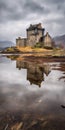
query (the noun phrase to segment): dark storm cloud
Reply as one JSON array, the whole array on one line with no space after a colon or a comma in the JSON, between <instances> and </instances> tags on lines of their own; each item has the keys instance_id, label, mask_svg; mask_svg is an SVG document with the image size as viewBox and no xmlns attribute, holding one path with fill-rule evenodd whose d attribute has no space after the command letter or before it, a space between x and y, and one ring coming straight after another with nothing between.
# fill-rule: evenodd
<instances>
[{"instance_id":1,"label":"dark storm cloud","mask_svg":"<svg viewBox=\"0 0 65 130\"><path fill-rule=\"evenodd\" d=\"M25 9L30 11L33 12L41 14L42 13L48 13L50 11L44 7L40 2L40 4L37 2L28 0L27 2L26 0L25 6L24 4Z\"/></svg>"},{"instance_id":2,"label":"dark storm cloud","mask_svg":"<svg viewBox=\"0 0 65 130\"><path fill-rule=\"evenodd\" d=\"M7 33L11 33L10 38L11 40L12 36L14 39L14 35L15 33L15 38L19 33L20 32L22 31L18 29L22 28L22 29L26 28L26 25L29 25L31 23L41 22L47 27L48 31L52 31L53 33L54 35L55 31L57 31L59 34L62 27L63 32L65 32L64 28L65 22L65 0L39 0L41 1L35 0L12 0L14 1L10 0L0 0L0 28L1 30L0 35L0 39L3 38L5 38ZM11 27L13 28L14 26L13 35L12 33ZM52 26L52 30L50 28L50 24L54 25ZM55 26L57 28L55 28L56 30L54 30L54 28ZM4 29L6 31L6 35L4 31ZM58 30L59 26L60 28L60 30ZM22 26L21 24L22 22ZM57 27L58 24L58 28ZM23 32L24 34L24 31Z\"/></svg>"},{"instance_id":3,"label":"dark storm cloud","mask_svg":"<svg viewBox=\"0 0 65 130\"><path fill-rule=\"evenodd\" d=\"M34 14L39 15L39 16L43 14L44 15L46 14L47 15L51 12L51 8L53 13L53 9L54 11L61 10L64 12L65 15L65 10L64 6L63 2L64 4L64 0L60 1L61 0L57 1L59 0L48 0L50 1L46 0L40 0L40 2L36 1L38 0L33 1L35 0L17 0L13 2L13 1L8 0L4 1L5 0L0 0L0 22L5 22L11 20L9 21L13 20L17 21L15 20L25 20L23 19L27 20L26 19L29 15L30 14ZM55 9L54 4L56 4L57 8L56 10ZM53 6L49 7L51 6L48 7L49 4ZM47 7L45 5L46 3Z\"/></svg>"},{"instance_id":4,"label":"dark storm cloud","mask_svg":"<svg viewBox=\"0 0 65 130\"><path fill-rule=\"evenodd\" d=\"M21 20L22 18L22 20L27 18L29 15L29 14L33 13L34 15L34 13L41 14L43 12L44 13L48 13L49 11L49 10L44 8L41 4L37 4L39 3L32 1L34 0L28 1L30 0L26 1L24 1L18 0L20 1L16 0L15 2L12 1L11 3L10 0L5 0L7 1L0 0L0 22L5 22L11 20L9 21L14 20ZM9 3L10 1L10 5Z\"/></svg>"},{"instance_id":5,"label":"dark storm cloud","mask_svg":"<svg viewBox=\"0 0 65 130\"><path fill-rule=\"evenodd\" d=\"M0 22L3 22L11 20L19 20L28 18L26 17L30 15L29 14L35 13L39 14L43 13L47 14L45 13L49 13L49 10L45 8L45 7L40 4L42 3L38 4L39 3L32 0L30 1L31 0L26 1L16 0L17 1L13 3L12 0L9 5L9 1L11 0L5 0L7 1L1 0L0 3L0 13L1 17L0 18Z\"/></svg>"},{"instance_id":6,"label":"dark storm cloud","mask_svg":"<svg viewBox=\"0 0 65 130\"><path fill-rule=\"evenodd\" d=\"M46 3L49 4L49 3L54 4L64 3L65 1L65 0L41 0L41 1Z\"/></svg>"},{"instance_id":7,"label":"dark storm cloud","mask_svg":"<svg viewBox=\"0 0 65 130\"><path fill-rule=\"evenodd\" d=\"M18 0L16 0L15 2L12 1L10 2L10 0L6 0L6 1L2 0L0 1L0 15L1 15L0 20L1 22L5 22L10 20L19 20L25 16L23 15L22 7L20 6L20 3L18 3ZM9 2L10 2L10 3Z\"/></svg>"}]
</instances>

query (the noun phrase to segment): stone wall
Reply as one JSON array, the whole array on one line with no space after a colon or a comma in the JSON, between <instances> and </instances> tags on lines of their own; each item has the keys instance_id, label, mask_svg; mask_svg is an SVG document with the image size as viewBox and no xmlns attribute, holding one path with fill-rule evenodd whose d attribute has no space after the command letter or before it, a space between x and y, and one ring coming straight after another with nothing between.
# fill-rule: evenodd
<instances>
[{"instance_id":1,"label":"stone wall","mask_svg":"<svg viewBox=\"0 0 65 130\"><path fill-rule=\"evenodd\" d=\"M16 64L16 68L21 69L21 68L26 69L27 69L28 65L27 62L23 62L20 60L19 62L17 59Z\"/></svg>"},{"instance_id":2,"label":"stone wall","mask_svg":"<svg viewBox=\"0 0 65 130\"><path fill-rule=\"evenodd\" d=\"M27 45L27 39L25 38L19 38L17 39L16 40L16 46L23 47Z\"/></svg>"},{"instance_id":3,"label":"stone wall","mask_svg":"<svg viewBox=\"0 0 65 130\"><path fill-rule=\"evenodd\" d=\"M33 47L36 43L40 41L40 39L43 35L42 30L38 30L37 34L36 35L34 30L30 30L32 31L27 31L27 39L28 37L27 42L27 46L32 46Z\"/></svg>"},{"instance_id":4,"label":"stone wall","mask_svg":"<svg viewBox=\"0 0 65 130\"><path fill-rule=\"evenodd\" d=\"M36 43L36 37L33 35L29 37L27 42L27 46L32 46L33 47Z\"/></svg>"},{"instance_id":5,"label":"stone wall","mask_svg":"<svg viewBox=\"0 0 65 130\"><path fill-rule=\"evenodd\" d=\"M42 27L40 23L36 25L30 25L30 26L27 30L27 38L20 38L20 36L17 40L16 38L16 46L23 47L27 46L31 46L32 47L36 45L36 43L40 42L42 46L43 47L47 47L52 48L53 46L53 41L48 32L47 32L45 36L44 37L44 33L45 29L43 28Z\"/></svg>"},{"instance_id":6,"label":"stone wall","mask_svg":"<svg viewBox=\"0 0 65 130\"><path fill-rule=\"evenodd\" d=\"M43 37L43 35L42 30L38 30L37 41L39 42L41 37Z\"/></svg>"},{"instance_id":7,"label":"stone wall","mask_svg":"<svg viewBox=\"0 0 65 130\"><path fill-rule=\"evenodd\" d=\"M43 45L45 47L47 47L52 48L53 46L53 40L48 33L49 32L47 32L44 38Z\"/></svg>"},{"instance_id":8,"label":"stone wall","mask_svg":"<svg viewBox=\"0 0 65 130\"><path fill-rule=\"evenodd\" d=\"M27 37L29 40L30 36L32 36L34 34L34 30L30 30L32 31L27 31Z\"/></svg>"}]
</instances>

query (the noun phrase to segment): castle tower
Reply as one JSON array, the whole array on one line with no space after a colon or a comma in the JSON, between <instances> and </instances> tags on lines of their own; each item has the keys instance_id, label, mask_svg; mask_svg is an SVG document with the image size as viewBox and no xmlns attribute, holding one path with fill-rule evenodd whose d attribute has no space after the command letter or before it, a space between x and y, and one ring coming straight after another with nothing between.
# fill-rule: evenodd
<instances>
[{"instance_id":1,"label":"castle tower","mask_svg":"<svg viewBox=\"0 0 65 130\"><path fill-rule=\"evenodd\" d=\"M31 24L30 26L27 30L27 34L28 44L29 46L33 46L38 42L40 41L40 38L44 36L44 30L46 29L42 28L41 23L33 25Z\"/></svg>"}]
</instances>

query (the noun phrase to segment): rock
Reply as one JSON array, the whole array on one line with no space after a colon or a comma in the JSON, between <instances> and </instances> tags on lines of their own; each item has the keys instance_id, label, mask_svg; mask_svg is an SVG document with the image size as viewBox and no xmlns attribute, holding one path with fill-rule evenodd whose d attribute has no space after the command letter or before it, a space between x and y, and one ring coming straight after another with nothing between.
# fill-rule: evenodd
<instances>
[{"instance_id":1,"label":"rock","mask_svg":"<svg viewBox=\"0 0 65 130\"><path fill-rule=\"evenodd\" d=\"M41 125L43 127L45 127L47 125L48 121L43 121Z\"/></svg>"},{"instance_id":2,"label":"rock","mask_svg":"<svg viewBox=\"0 0 65 130\"><path fill-rule=\"evenodd\" d=\"M34 120L32 121L31 121L27 128L28 129L30 129L36 125L37 125L38 121Z\"/></svg>"},{"instance_id":3,"label":"rock","mask_svg":"<svg viewBox=\"0 0 65 130\"><path fill-rule=\"evenodd\" d=\"M23 126L23 122L19 123L17 123L13 126L12 126L11 130L20 130Z\"/></svg>"}]
</instances>

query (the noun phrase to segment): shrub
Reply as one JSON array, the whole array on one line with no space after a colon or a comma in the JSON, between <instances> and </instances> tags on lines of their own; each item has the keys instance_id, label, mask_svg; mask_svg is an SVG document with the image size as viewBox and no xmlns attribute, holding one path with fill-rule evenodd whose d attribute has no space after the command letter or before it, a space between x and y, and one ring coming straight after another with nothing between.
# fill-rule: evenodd
<instances>
[{"instance_id":1,"label":"shrub","mask_svg":"<svg viewBox=\"0 0 65 130\"><path fill-rule=\"evenodd\" d=\"M37 44L33 47L37 48L41 48L42 47L40 42L36 43Z\"/></svg>"},{"instance_id":2,"label":"shrub","mask_svg":"<svg viewBox=\"0 0 65 130\"><path fill-rule=\"evenodd\" d=\"M53 47L44 46L45 49L53 49Z\"/></svg>"}]
</instances>

